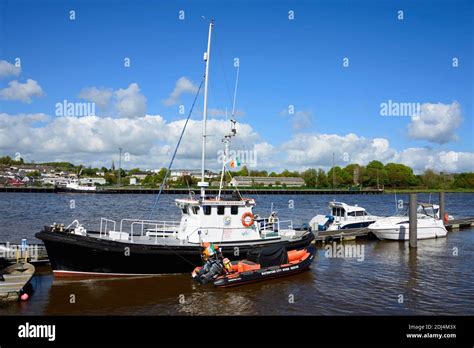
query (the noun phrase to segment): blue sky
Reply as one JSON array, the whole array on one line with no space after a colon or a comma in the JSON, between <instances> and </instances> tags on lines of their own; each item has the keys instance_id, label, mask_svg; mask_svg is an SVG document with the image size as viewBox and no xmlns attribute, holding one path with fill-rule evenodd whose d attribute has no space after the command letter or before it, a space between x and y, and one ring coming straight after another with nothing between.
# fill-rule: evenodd
<instances>
[{"instance_id":1,"label":"blue sky","mask_svg":"<svg viewBox=\"0 0 474 348\"><path fill-rule=\"evenodd\" d=\"M21 74L1 79L0 88L6 88L12 79L24 83L28 78L38 82L44 92L29 103L7 98L0 100L0 112L10 116L41 113L54 117L55 103L65 100L79 102L81 89L92 87L115 90L124 89L135 82L146 99L146 114L161 115L167 123L184 118L178 112L178 105L165 105L164 101L170 94L179 78L184 77L198 85L203 72L202 54L205 50L209 17L216 20L211 63L210 108L230 108L235 78L234 57L238 57L241 63L237 108L243 112L238 121L250 125L258 137L255 141L267 143L274 147L272 163L286 160L280 152L303 137L326 134L343 137L351 133L366 139L384 138L400 160L405 149L423 148L435 157L442 152L467 153L472 159L473 111L473 3L468 1L170 1L0 1L0 59L10 63L21 56ZM417 136L408 132L411 117L381 117L379 104L389 101L452 105L458 103L462 122L448 131L447 141L438 141L423 135L431 131L428 127ZM290 161L295 168L327 165L327 154L307 163ZM20 152L43 158L60 158L61 153L51 154L21 148ZM89 148L78 151L77 160L97 161ZM299 122L291 115L283 115L290 104L303 115ZM192 93L182 93L178 104L189 106L193 97ZM13 148L0 144L0 152L12 152ZM129 68L122 66L125 56L132 60ZM75 21L69 19L69 10L77 12ZM185 20L178 20L179 10L185 10ZM453 57L460 59L458 68L452 66ZM403 10L404 20L397 20L398 10ZM294 10L294 20L287 19L289 10ZM349 58L349 67L342 67L344 57ZM196 108L202 111L202 99ZM199 120L202 116L195 114L192 119ZM71 153L63 158L75 159ZM43 122L30 127L43 127ZM428 119L422 126L430 127Z\"/></svg>"}]
</instances>

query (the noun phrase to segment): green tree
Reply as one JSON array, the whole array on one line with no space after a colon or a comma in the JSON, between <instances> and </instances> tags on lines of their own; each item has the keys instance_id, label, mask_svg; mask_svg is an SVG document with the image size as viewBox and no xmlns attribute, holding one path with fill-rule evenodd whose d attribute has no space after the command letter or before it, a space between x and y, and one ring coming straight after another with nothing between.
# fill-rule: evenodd
<instances>
[{"instance_id":1,"label":"green tree","mask_svg":"<svg viewBox=\"0 0 474 348\"><path fill-rule=\"evenodd\" d=\"M305 182L305 185L308 187L316 187L318 183L318 173L316 169L314 169L310 168L302 173L302 177Z\"/></svg>"},{"instance_id":2,"label":"green tree","mask_svg":"<svg viewBox=\"0 0 474 348\"><path fill-rule=\"evenodd\" d=\"M387 174L388 185L392 187L405 187L414 186L418 184L418 178L413 174L413 170L409 167L402 164L389 163L384 166Z\"/></svg>"},{"instance_id":3,"label":"green tree","mask_svg":"<svg viewBox=\"0 0 474 348\"><path fill-rule=\"evenodd\" d=\"M335 167L331 168L328 172L327 176L329 184L329 186L340 187L344 186L351 182L351 178L349 174L341 169L338 165ZM333 172L334 174L334 184L333 181Z\"/></svg>"},{"instance_id":4,"label":"green tree","mask_svg":"<svg viewBox=\"0 0 474 348\"><path fill-rule=\"evenodd\" d=\"M455 174L454 176L454 180L452 184L452 188L457 188L474 189L474 173L461 173L459 174Z\"/></svg>"},{"instance_id":5,"label":"green tree","mask_svg":"<svg viewBox=\"0 0 474 348\"><path fill-rule=\"evenodd\" d=\"M321 188L326 188L330 185L328 185L328 180L325 171L322 169L318 169L317 176L317 186Z\"/></svg>"},{"instance_id":6,"label":"green tree","mask_svg":"<svg viewBox=\"0 0 474 348\"><path fill-rule=\"evenodd\" d=\"M115 174L113 173L105 173L104 177L107 183L108 184L113 185L117 184L117 178Z\"/></svg>"}]
</instances>

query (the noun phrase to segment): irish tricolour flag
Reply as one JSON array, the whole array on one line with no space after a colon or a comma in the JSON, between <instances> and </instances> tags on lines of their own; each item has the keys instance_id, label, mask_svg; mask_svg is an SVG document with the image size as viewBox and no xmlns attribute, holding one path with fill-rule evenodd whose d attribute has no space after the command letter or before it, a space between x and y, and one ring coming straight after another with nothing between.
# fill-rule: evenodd
<instances>
[{"instance_id":1,"label":"irish tricolour flag","mask_svg":"<svg viewBox=\"0 0 474 348\"><path fill-rule=\"evenodd\" d=\"M236 158L230 161L230 167L233 168L240 167L240 160L237 156Z\"/></svg>"}]
</instances>

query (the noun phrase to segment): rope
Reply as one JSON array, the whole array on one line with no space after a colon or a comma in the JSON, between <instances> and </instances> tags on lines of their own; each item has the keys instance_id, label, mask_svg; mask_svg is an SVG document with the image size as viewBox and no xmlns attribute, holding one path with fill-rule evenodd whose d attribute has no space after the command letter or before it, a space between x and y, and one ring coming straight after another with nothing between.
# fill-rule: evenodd
<instances>
[{"instance_id":1,"label":"rope","mask_svg":"<svg viewBox=\"0 0 474 348\"><path fill-rule=\"evenodd\" d=\"M180 136L175 149L172 157L168 167L164 178L159 191L152 208L149 216L149 220L151 220L152 216L156 209L159 200L165 185L166 179L167 179L181 142L184 135L185 130L192 113L198 97L203 83L204 79L203 77L200 84L191 107L186 120Z\"/></svg>"}]
</instances>

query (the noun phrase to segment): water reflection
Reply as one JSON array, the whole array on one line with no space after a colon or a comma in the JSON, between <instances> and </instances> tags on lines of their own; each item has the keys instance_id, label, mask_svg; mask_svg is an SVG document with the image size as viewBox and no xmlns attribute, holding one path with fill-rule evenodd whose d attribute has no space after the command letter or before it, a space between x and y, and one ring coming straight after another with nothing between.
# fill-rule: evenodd
<instances>
[{"instance_id":1,"label":"water reflection","mask_svg":"<svg viewBox=\"0 0 474 348\"><path fill-rule=\"evenodd\" d=\"M448 233L447 238L419 240L417 250L410 250L408 242L364 240L343 243L347 246L364 246L364 259L328 257L323 247L318 249L316 258L310 271L290 277L228 289L219 289L194 283L188 275L167 275L156 277L68 280L55 279L50 272L39 269L34 279L36 291L29 301L0 308L0 314L69 315L95 314L118 315L354 315L373 314L377 315L474 314L474 229ZM31 238L41 225L78 218L93 227L101 216L119 217L144 215L155 196L142 195L130 196L75 195L77 210L71 213L68 204L70 197L44 194L7 194L0 202L0 240L19 240L26 236ZM307 195L290 197L259 195L257 212L266 215L272 202L282 218L291 218L297 223L307 222L315 214L325 212L328 201L335 197ZM394 210L394 195L366 196L347 195L335 198L351 204L357 203L377 215L391 214ZM473 215L474 194L447 194L447 211L455 215ZM160 214L173 218L177 213L171 203L175 197L166 195L160 208ZM288 209L289 199L294 200L295 210ZM420 200L429 200L421 195ZM71 303L71 294L76 302ZM397 195L401 200L407 197Z\"/></svg>"}]
</instances>

